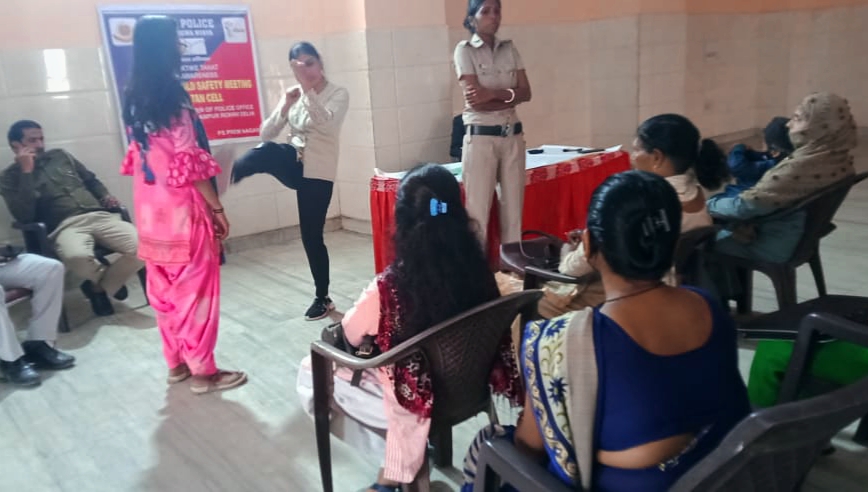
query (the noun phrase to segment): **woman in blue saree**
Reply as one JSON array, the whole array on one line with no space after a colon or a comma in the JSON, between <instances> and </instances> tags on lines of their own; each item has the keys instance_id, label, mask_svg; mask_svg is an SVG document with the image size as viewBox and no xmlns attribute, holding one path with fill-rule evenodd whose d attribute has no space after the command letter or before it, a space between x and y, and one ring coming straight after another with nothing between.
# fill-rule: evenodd
<instances>
[{"instance_id":1,"label":"woman in blue saree","mask_svg":"<svg viewBox=\"0 0 868 492\"><path fill-rule=\"evenodd\" d=\"M492 426L481 431L465 459L466 491L472 490L477 447L484 439L499 435L512 440L519 449L536 458L566 484L599 491L665 491L693 465L707 455L750 410L746 389L738 370L736 336L732 318L706 293L695 288L665 286L660 280L672 264L675 247L680 234L681 208L676 192L663 178L639 170L612 176L594 192L582 241L590 264L600 273L607 299L602 305L550 320L528 323L523 335L521 362L528 398L516 426Z\"/></svg>"}]
</instances>

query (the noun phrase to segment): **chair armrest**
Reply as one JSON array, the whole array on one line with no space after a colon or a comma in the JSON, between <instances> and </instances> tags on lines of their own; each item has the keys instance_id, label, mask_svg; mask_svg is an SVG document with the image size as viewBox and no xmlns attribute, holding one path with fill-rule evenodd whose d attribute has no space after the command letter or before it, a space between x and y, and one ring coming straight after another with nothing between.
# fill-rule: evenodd
<instances>
[{"instance_id":1,"label":"chair armrest","mask_svg":"<svg viewBox=\"0 0 868 492\"><path fill-rule=\"evenodd\" d=\"M713 220L714 224L720 226L725 229L742 226L758 225L767 221L772 221L782 219L794 214L803 208L808 203L807 199L794 204L765 214L752 217L748 219L735 219L729 216L721 215L709 211L709 213Z\"/></svg>"},{"instance_id":2,"label":"chair armrest","mask_svg":"<svg viewBox=\"0 0 868 492\"><path fill-rule=\"evenodd\" d=\"M474 490L480 492L492 492L500 489L499 482L508 483L520 491L570 492L583 489L579 487L574 489L561 482L545 468L517 449L511 441L502 438L487 440L482 444L478 458Z\"/></svg>"},{"instance_id":3,"label":"chair armrest","mask_svg":"<svg viewBox=\"0 0 868 492\"><path fill-rule=\"evenodd\" d=\"M41 222L25 223L17 222L13 222L13 228L20 230L23 232L43 232L47 234L47 230L45 224Z\"/></svg>"},{"instance_id":4,"label":"chair armrest","mask_svg":"<svg viewBox=\"0 0 868 492\"><path fill-rule=\"evenodd\" d=\"M386 364L380 361L387 355L393 355L391 350L376 357L368 359L362 359L352 355L330 344L320 340L311 343L311 353L318 354L323 357L342 367L346 367L352 370L360 370L376 368Z\"/></svg>"},{"instance_id":5,"label":"chair armrest","mask_svg":"<svg viewBox=\"0 0 868 492\"><path fill-rule=\"evenodd\" d=\"M311 343L311 353L319 355L341 366L354 370L361 370L377 368L390 365L407 357L420 350L420 346L429 338L437 336L441 331L452 328L457 319L478 314L488 309L491 305L507 301L511 298L522 298L518 315L531 311L542 296L542 292L538 290L522 291L486 303L438 324L410 338L375 357L368 359L363 359L356 357L320 340Z\"/></svg>"},{"instance_id":6,"label":"chair armrest","mask_svg":"<svg viewBox=\"0 0 868 492\"><path fill-rule=\"evenodd\" d=\"M354 371L358 370L373 369L390 365L420 350L419 345L426 339L440 331L433 327L407 340L385 352L375 357L368 359L359 358L321 340L311 342L311 351L331 361L339 366L345 367Z\"/></svg>"},{"instance_id":7,"label":"chair armrest","mask_svg":"<svg viewBox=\"0 0 868 492\"><path fill-rule=\"evenodd\" d=\"M853 322L832 314L824 313L810 313L802 320L790 360L781 387L778 400L778 404L796 400L801 389L808 378L808 372L814 352L818 346L822 335L830 336L836 339L868 347L868 326Z\"/></svg>"},{"instance_id":8,"label":"chair armrest","mask_svg":"<svg viewBox=\"0 0 868 492\"><path fill-rule=\"evenodd\" d=\"M22 231L24 238L26 250L31 253L45 256L54 257L53 250L48 240L48 233L47 228L44 223L40 222L26 223L15 222L12 227Z\"/></svg>"},{"instance_id":9,"label":"chair armrest","mask_svg":"<svg viewBox=\"0 0 868 492\"><path fill-rule=\"evenodd\" d=\"M532 266L527 266L525 269L525 275L535 277L544 281L552 281L570 284L578 284L586 282L592 279L596 275L593 273L578 277L562 274L561 273Z\"/></svg>"}]
</instances>

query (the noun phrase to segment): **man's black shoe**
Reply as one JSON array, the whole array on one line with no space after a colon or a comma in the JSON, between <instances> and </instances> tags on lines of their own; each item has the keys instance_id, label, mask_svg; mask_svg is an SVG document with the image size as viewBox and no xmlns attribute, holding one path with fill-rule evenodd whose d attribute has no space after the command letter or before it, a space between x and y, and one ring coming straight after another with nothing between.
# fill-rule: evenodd
<instances>
[{"instance_id":1,"label":"man's black shoe","mask_svg":"<svg viewBox=\"0 0 868 492\"><path fill-rule=\"evenodd\" d=\"M31 364L29 364L24 356L12 362L0 360L0 376L11 384L24 387L34 387L41 385L41 379L39 375L34 369Z\"/></svg>"},{"instance_id":2,"label":"man's black shoe","mask_svg":"<svg viewBox=\"0 0 868 492\"><path fill-rule=\"evenodd\" d=\"M22 345L27 360L38 368L52 370L59 370L68 368L75 364L75 357L57 350L43 341L25 341Z\"/></svg>"}]
</instances>

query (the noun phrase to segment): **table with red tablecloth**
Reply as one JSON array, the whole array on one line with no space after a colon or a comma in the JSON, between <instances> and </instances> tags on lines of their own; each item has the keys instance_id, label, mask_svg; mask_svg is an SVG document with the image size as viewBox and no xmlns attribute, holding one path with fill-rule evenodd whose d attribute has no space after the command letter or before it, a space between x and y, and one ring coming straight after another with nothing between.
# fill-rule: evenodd
<instances>
[{"instance_id":1,"label":"table with red tablecloth","mask_svg":"<svg viewBox=\"0 0 868 492\"><path fill-rule=\"evenodd\" d=\"M529 154L522 223L523 230L538 230L563 237L566 231L584 227L590 198L594 190L609 176L630 169L629 155L621 150L566 158L567 154L558 147L559 155L549 154L547 159L557 161L564 157L563 161L542 165L547 157ZM393 260L392 243L396 197L400 179L395 175L378 175L371 178L370 193L375 268L378 274ZM500 238L500 229L497 200L493 200L488 228L486 249L490 258L499 258Z\"/></svg>"}]
</instances>

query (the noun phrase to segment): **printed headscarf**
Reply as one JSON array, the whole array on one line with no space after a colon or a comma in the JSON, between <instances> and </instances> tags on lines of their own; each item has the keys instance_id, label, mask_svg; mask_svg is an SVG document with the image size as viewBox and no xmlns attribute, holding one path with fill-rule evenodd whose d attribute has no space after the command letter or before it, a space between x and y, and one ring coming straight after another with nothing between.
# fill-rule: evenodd
<instances>
[{"instance_id":1,"label":"printed headscarf","mask_svg":"<svg viewBox=\"0 0 868 492\"><path fill-rule=\"evenodd\" d=\"M740 197L750 202L775 209L787 206L854 173L853 158L850 152L857 144L856 125L848 103L844 98L827 92L813 93L805 98L796 111L804 122L803 128L789 133L795 148L793 154L765 173L757 185L743 192ZM799 121L790 124L800 125Z\"/></svg>"}]
</instances>

